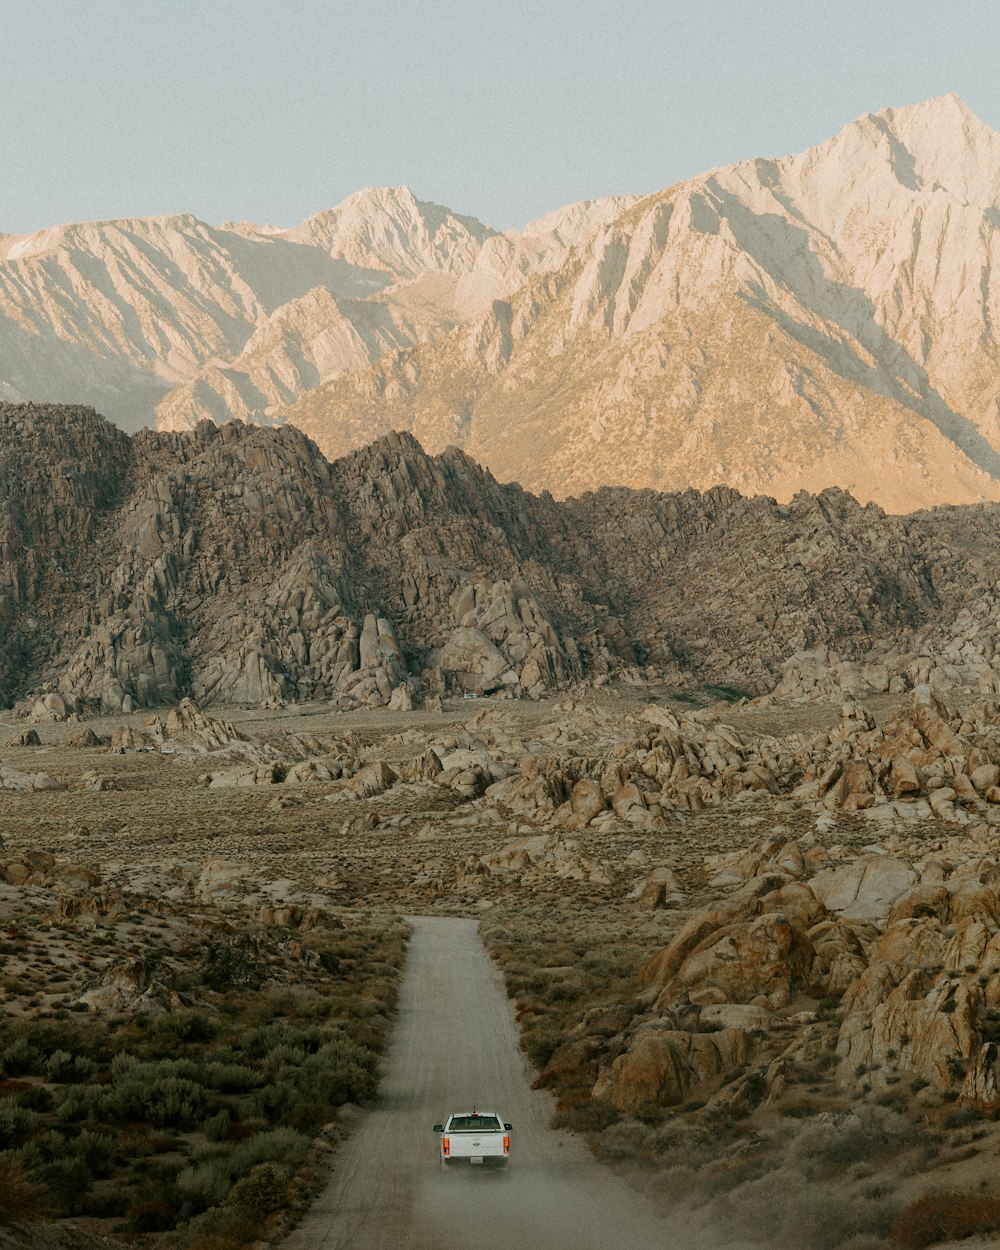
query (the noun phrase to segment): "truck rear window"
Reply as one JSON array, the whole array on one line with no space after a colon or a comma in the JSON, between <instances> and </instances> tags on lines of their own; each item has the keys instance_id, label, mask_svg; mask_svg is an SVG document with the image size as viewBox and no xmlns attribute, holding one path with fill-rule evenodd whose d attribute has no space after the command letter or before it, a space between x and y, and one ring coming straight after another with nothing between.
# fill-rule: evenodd
<instances>
[{"instance_id":1,"label":"truck rear window","mask_svg":"<svg viewBox=\"0 0 1000 1250\"><path fill-rule=\"evenodd\" d=\"M502 1126L497 1118L493 1116L471 1116L458 1116L452 1117L449 1127L450 1132L502 1132Z\"/></svg>"}]
</instances>

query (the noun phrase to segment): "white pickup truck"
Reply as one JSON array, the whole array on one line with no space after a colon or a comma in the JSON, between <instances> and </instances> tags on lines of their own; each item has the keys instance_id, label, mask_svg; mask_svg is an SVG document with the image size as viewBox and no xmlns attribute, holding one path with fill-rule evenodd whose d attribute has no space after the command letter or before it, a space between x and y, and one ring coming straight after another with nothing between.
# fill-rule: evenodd
<instances>
[{"instance_id":1,"label":"white pickup truck","mask_svg":"<svg viewBox=\"0 0 1000 1250\"><path fill-rule=\"evenodd\" d=\"M440 1162L443 1169L472 1165L487 1167L508 1168L510 1163L510 1138L511 1124L505 1123L496 1112L472 1111L454 1112L444 1124L435 1124L434 1132L440 1134L439 1147Z\"/></svg>"}]
</instances>

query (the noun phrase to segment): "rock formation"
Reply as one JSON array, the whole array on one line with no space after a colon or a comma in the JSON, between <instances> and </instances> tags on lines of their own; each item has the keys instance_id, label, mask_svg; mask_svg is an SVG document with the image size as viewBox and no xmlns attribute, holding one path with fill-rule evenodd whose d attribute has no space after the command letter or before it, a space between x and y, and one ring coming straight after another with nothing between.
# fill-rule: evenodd
<instances>
[{"instance_id":1,"label":"rock formation","mask_svg":"<svg viewBox=\"0 0 1000 1250\"><path fill-rule=\"evenodd\" d=\"M977 843L957 839L929 854L852 853L845 848L803 847L776 836L748 852L716 856L716 881L732 891L708 910L696 912L639 973L644 988L626 1025L614 1032L582 1022L571 1042L554 1055L541 1083L569 1060L571 1047L598 1073L592 1093L631 1115L653 1104L677 1106L697 1088L710 1107L738 1108L781 1097L785 1073L817 1047L816 1012L802 1009L806 1001L838 1004L832 1040L841 1084L858 1091L890 1088L908 1073L934 1093L989 1107L996 1103L998 1074L996 1023L1000 1010L996 952L1000 931L995 830Z\"/></svg>"},{"instance_id":2,"label":"rock formation","mask_svg":"<svg viewBox=\"0 0 1000 1250\"><path fill-rule=\"evenodd\" d=\"M0 409L0 694L40 724L99 709L118 713L193 696L201 705L336 699L343 707L406 703L444 693L532 697L583 680L626 679L711 684L758 696L779 684L784 697L908 690L924 683L975 690L987 700L1000 689L994 506L984 505L892 518L835 490L781 504L724 489L671 496L609 488L565 503L504 486L456 449L431 458L409 435L391 435L330 465L298 431L204 423L191 433L126 435L87 410L14 404ZM667 735L656 777L670 770L675 798L734 765L769 788L770 763L721 740L681 776L677 743Z\"/></svg>"}]
</instances>

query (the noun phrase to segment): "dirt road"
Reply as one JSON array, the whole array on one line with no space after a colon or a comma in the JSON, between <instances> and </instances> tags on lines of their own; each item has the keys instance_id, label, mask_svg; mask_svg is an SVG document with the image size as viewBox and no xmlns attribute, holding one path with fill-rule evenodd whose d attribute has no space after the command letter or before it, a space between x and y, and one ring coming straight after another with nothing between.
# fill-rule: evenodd
<instances>
[{"instance_id":1,"label":"dirt road","mask_svg":"<svg viewBox=\"0 0 1000 1250\"><path fill-rule=\"evenodd\" d=\"M627 1245L632 1250L663 1250L678 1243L644 1200L595 1163L579 1141L548 1128L550 1105L545 1095L532 1091L518 1045L515 1022L498 973L478 939L474 920L417 917L401 997L400 1014L389 1052L379 1105L344 1146L330 1182L299 1229L284 1242L284 1250L479 1250L486 1246L515 1250L600 1250ZM511 1176L471 1171L441 1174L433 1124L472 1104L496 1111L513 1124Z\"/></svg>"}]
</instances>

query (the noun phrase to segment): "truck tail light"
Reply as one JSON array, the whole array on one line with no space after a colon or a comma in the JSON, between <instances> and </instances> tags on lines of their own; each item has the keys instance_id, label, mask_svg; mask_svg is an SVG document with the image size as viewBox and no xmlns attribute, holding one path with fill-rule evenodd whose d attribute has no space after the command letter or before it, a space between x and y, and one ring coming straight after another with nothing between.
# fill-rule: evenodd
<instances>
[{"instance_id":1,"label":"truck tail light","mask_svg":"<svg viewBox=\"0 0 1000 1250\"><path fill-rule=\"evenodd\" d=\"M446 1136L442 1138L442 1152L444 1156L450 1156L450 1138Z\"/></svg>"},{"instance_id":2,"label":"truck tail light","mask_svg":"<svg viewBox=\"0 0 1000 1250\"><path fill-rule=\"evenodd\" d=\"M503 1145L504 1153L508 1155L510 1148L510 1139L509 1135L505 1135L503 1141Z\"/></svg>"}]
</instances>

